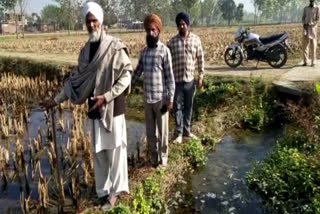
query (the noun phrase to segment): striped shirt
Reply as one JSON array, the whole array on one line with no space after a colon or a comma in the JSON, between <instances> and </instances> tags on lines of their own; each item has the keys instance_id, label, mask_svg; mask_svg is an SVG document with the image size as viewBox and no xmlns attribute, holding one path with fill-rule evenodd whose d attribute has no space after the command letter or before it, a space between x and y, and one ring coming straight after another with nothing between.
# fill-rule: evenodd
<instances>
[{"instance_id":1,"label":"striped shirt","mask_svg":"<svg viewBox=\"0 0 320 214\"><path fill-rule=\"evenodd\" d=\"M191 82L194 78L194 71L197 63L197 65L200 78L203 78L204 70L204 56L200 38L196 35L190 32L186 39L183 39L179 34L175 36L169 41L168 46L171 51L172 55L173 65L174 76L176 82Z\"/></svg>"},{"instance_id":2,"label":"striped shirt","mask_svg":"<svg viewBox=\"0 0 320 214\"><path fill-rule=\"evenodd\" d=\"M144 73L143 77L144 79L143 83L144 87L144 98L147 103L151 104L156 103L162 100L169 100L173 102L175 88L174 77L172 67L172 62L170 50L162 43L159 41L156 48L152 48L146 47L142 50L137 67L133 75L132 80L132 84L134 84L143 72Z\"/></svg>"}]
</instances>

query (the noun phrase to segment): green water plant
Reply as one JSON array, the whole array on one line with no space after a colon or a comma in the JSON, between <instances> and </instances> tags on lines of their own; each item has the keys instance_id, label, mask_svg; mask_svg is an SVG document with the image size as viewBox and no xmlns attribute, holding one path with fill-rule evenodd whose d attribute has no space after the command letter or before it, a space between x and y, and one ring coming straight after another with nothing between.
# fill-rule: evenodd
<instances>
[{"instance_id":1,"label":"green water plant","mask_svg":"<svg viewBox=\"0 0 320 214\"><path fill-rule=\"evenodd\" d=\"M221 79L207 78L207 80L205 81L202 89L198 91L196 97L195 96L194 113L196 119L201 119L208 110L213 110L220 105L224 104L227 100L231 98L235 95L238 94L240 85L237 81L233 80L225 80Z\"/></svg>"},{"instance_id":2,"label":"green water plant","mask_svg":"<svg viewBox=\"0 0 320 214\"><path fill-rule=\"evenodd\" d=\"M131 214L131 212L128 206L125 205L121 203L118 204L118 205L111 210L106 213L109 214Z\"/></svg>"},{"instance_id":3,"label":"green water plant","mask_svg":"<svg viewBox=\"0 0 320 214\"><path fill-rule=\"evenodd\" d=\"M256 163L247 176L248 184L250 188L258 193L266 202L269 205L280 213L320 213L320 205L319 201L320 187L320 162L313 151L316 151L309 138L299 131L294 133L290 133L286 136L280 139L273 153L265 161Z\"/></svg>"},{"instance_id":4,"label":"green water plant","mask_svg":"<svg viewBox=\"0 0 320 214\"><path fill-rule=\"evenodd\" d=\"M157 214L166 213L166 206L164 201L160 196L160 184L163 174L163 170L159 169L158 169L156 173L152 176L145 179L139 186L136 193L132 203L132 213L135 214Z\"/></svg>"},{"instance_id":5,"label":"green water plant","mask_svg":"<svg viewBox=\"0 0 320 214\"><path fill-rule=\"evenodd\" d=\"M274 100L270 89L259 79L251 78L248 85L249 96L246 97L246 101L240 108L243 126L252 130L256 131L260 131L267 126L272 123L274 118L279 114L276 112Z\"/></svg>"},{"instance_id":6,"label":"green water plant","mask_svg":"<svg viewBox=\"0 0 320 214\"><path fill-rule=\"evenodd\" d=\"M207 133L204 133L201 137L200 139L202 144L210 149L215 149L216 144L220 142L221 140L221 138L215 137L214 137L211 135Z\"/></svg>"},{"instance_id":7,"label":"green water plant","mask_svg":"<svg viewBox=\"0 0 320 214\"><path fill-rule=\"evenodd\" d=\"M185 148L185 154L188 159L190 163L194 168L198 168L204 166L206 161L205 151L200 139L192 138L191 138Z\"/></svg>"}]
</instances>

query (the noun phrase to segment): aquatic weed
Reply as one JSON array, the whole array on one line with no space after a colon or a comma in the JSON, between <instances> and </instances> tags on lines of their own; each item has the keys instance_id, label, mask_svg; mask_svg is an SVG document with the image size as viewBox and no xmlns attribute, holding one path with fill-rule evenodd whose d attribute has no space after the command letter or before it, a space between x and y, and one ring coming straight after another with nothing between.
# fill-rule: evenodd
<instances>
[{"instance_id":1,"label":"aquatic weed","mask_svg":"<svg viewBox=\"0 0 320 214\"><path fill-rule=\"evenodd\" d=\"M204 166L206 161L205 151L200 139L191 138L185 148L185 154L188 159L190 163L194 168L198 168Z\"/></svg>"}]
</instances>

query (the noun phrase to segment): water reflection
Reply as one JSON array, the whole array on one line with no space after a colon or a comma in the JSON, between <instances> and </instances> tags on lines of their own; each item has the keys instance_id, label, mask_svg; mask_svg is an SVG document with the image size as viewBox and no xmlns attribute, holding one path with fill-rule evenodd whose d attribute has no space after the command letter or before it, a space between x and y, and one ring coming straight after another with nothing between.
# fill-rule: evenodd
<instances>
[{"instance_id":1,"label":"water reflection","mask_svg":"<svg viewBox=\"0 0 320 214\"><path fill-rule=\"evenodd\" d=\"M257 214L269 212L263 205L258 196L253 192L248 190L245 179L246 174L250 169L254 161L264 159L267 154L271 152L277 138L280 134L280 131L274 131L258 135L246 134L226 136L217 147L216 151L208 154L208 160L204 169L200 172L192 176L192 189L196 211L205 214L228 213L236 213L245 214L252 213Z\"/></svg>"},{"instance_id":2,"label":"water reflection","mask_svg":"<svg viewBox=\"0 0 320 214\"><path fill-rule=\"evenodd\" d=\"M30 112L29 116L27 129L24 136L20 140L24 143L25 152L24 156L27 163L29 162L30 158L27 150L29 139L33 139L37 137L40 131L43 138L45 139L47 134L47 128L44 110L36 108ZM24 188L24 184L20 185L16 183L9 183L6 190L0 188L0 214L1 213L21 213L20 204L20 188ZM143 151L143 145L137 144L145 135L145 128L144 124L133 121L127 121L128 147L128 156L131 157L131 155L137 152L137 146L140 146L140 151ZM57 141L59 145L66 146L71 134L71 129L73 121L71 112L67 110L60 116L58 112L56 116L58 118L63 118L64 127L66 127L65 131L62 131L58 126L57 131ZM15 149L15 141L18 140L14 137L5 140L0 138L0 145L9 150L10 156L10 164L11 170L13 165L12 158L12 153ZM41 169L44 176L50 176L50 165L47 157L41 158ZM37 183L30 183L31 193L31 199L36 201L38 197L37 188ZM89 120L85 120L83 127L83 131L86 136L91 129L91 125ZM31 172L29 166L29 181L31 181ZM0 178L0 187L3 185Z\"/></svg>"}]
</instances>

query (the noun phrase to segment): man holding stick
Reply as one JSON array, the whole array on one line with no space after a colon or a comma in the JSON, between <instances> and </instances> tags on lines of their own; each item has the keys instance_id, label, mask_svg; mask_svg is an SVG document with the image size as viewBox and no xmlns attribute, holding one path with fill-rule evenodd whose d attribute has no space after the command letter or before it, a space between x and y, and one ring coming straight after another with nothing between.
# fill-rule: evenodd
<instances>
[{"instance_id":1,"label":"man holding stick","mask_svg":"<svg viewBox=\"0 0 320 214\"><path fill-rule=\"evenodd\" d=\"M132 65L127 53L127 49L121 41L106 34L103 29L103 10L96 2L86 2L83 7L83 13L89 35L89 39L81 51L78 61L78 65L72 72L63 89L55 98L44 101L40 104L47 109L56 106L69 98L73 104L82 104L88 101L89 107L88 117L92 120L92 136L94 160L94 168L96 191L104 210L108 210L116 205L117 197L121 192L129 192L128 181L127 158L127 145L126 124L124 115L125 111L125 97L129 90L131 78Z\"/></svg>"}]
</instances>

